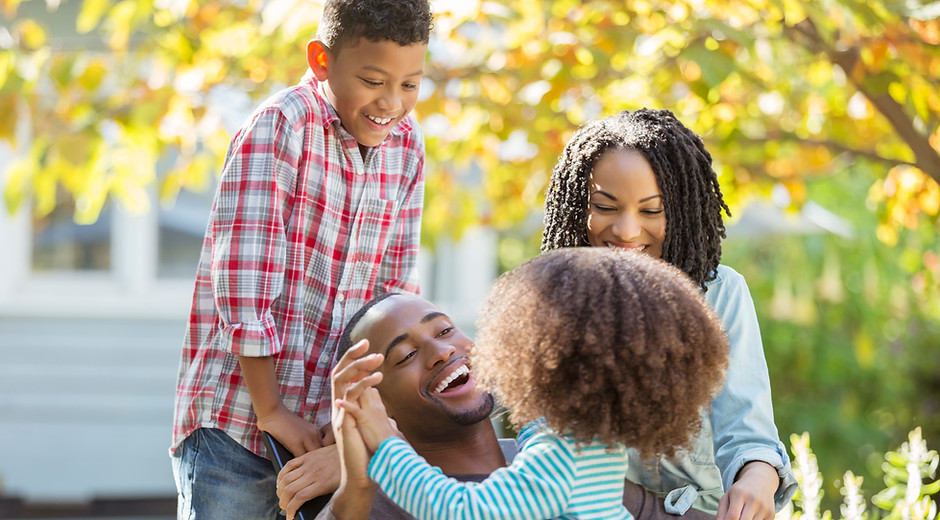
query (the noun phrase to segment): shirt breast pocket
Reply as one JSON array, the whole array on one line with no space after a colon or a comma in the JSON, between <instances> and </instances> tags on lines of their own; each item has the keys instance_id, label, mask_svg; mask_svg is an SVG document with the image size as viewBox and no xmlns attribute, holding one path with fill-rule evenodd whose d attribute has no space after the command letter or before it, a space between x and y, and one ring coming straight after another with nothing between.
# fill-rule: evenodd
<instances>
[{"instance_id":1,"label":"shirt breast pocket","mask_svg":"<svg viewBox=\"0 0 940 520\"><path fill-rule=\"evenodd\" d=\"M380 263L382 255L386 248L392 230L397 225L398 209L397 201L381 199L364 199L356 217L357 239L357 258L361 261L367 261L371 259L371 264L376 265Z\"/></svg>"}]
</instances>

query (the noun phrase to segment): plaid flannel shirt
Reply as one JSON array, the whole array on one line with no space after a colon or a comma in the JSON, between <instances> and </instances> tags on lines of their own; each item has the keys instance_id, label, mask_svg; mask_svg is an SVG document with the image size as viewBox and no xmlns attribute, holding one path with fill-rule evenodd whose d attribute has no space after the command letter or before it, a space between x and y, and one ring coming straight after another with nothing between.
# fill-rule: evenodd
<instances>
[{"instance_id":1,"label":"plaid flannel shirt","mask_svg":"<svg viewBox=\"0 0 940 520\"><path fill-rule=\"evenodd\" d=\"M309 72L300 83L273 96L253 114L231 142L218 187L199 262L190 317L184 341L177 391L172 452L195 428L218 427L254 453L264 454L249 393L239 369L238 356L273 356L282 399L288 409L321 425L330 419L329 372L336 359L336 346L346 320L375 294L393 291L418 292L417 261L424 187L424 137L412 115L400 122L380 146L369 149L363 159L357 141L343 128L333 107L321 96L316 79Z\"/></svg>"}]
</instances>

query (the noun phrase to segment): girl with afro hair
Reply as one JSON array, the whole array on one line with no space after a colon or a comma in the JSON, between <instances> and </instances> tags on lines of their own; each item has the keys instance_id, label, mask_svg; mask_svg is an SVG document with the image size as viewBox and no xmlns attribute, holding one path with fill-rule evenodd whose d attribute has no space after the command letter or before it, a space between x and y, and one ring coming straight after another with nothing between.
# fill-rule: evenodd
<instances>
[{"instance_id":1,"label":"girl with afro hair","mask_svg":"<svg viewBox=\"0 0 940 520\"><path fill-rule=\"evenodd\" d=\"M520 426L520 451L510 466L498 469L481 483L460 483L431 466L399 437L372 385L382 378L364 375L336 404L354 419L365 445L372 454L367 473L391 499L418 519L494 518L521 519L575 518L632 519L621 500L628 457L626 446L634 446L647 455L673 454L678 446L688 446L700 425L701 410L718 391L727 363L727 341L722 329L694 285L681 271L656 259L619 250L571 248L540 255L498 278L490 292L478 319L478 339L470 354L473 378L508 408L513 425Z\"/></svg>"},{"instance_id":2,"label":"girl with afro hair","mask_svg":"<svg viewBox=\"0 0 940 520\"><path fill-rule=\"evenodd\" d=\"M697 519L716 515L718 520L768 520L791 499L797 485L774 423L769 378L754 306L743 277L731 268L720 264L721 240L726 236L721 212L731 215L724 201L710 155L700 137L687 128L667 110L626 111L586 124L574 134L554 169L546 194L542 252L571 247L627 248L663 260L681 269L701 288L729 336L730 356L725 386L712 403L693 447L670 458L651 459L642 457L641 450L631 450L624 504L642 520L674 518L678 514Z\"/></svg>"}]
</instances>

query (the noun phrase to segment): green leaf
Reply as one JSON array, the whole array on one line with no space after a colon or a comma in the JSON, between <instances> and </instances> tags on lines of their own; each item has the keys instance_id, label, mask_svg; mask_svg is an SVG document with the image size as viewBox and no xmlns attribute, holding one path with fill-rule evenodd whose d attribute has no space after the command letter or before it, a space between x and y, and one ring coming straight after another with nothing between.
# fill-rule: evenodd
<instances>
[{"instance_id":1,"label":"green leaf","mask_svg":"<svg viewBox=\"0 0 940 520\"><path fill-rule=\"evenodd\" d=\"M696 62L701 70L703 80L710 89L719 86L736 68L734 60L720 49L711 51L701 46L690 46L684 50L680 55L685 58Z\"/></svg>"}]
</instances>

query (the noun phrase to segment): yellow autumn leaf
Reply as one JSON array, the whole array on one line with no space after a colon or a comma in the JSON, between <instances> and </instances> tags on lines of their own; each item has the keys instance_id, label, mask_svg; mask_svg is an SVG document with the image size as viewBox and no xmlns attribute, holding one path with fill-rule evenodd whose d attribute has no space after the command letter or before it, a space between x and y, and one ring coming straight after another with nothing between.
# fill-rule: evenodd
<instances>
[{"instance_id":1,"label":"yellow autumn leaf","mask_svg":"<svg viewBox=\"0 0 940 520\"><path fill-rule=\"evenodd\" d=\"M16 27L15 31L19 33L23 45L28 49L37 49L45 45L47 41L47 35L45 29L34 20L30 19L23 19Z\"/></svg>"},{"instance_id":2,"label":"yellow autumn leaf","mask_svg":"<svg viewBox=\"0 0 940 520\"><path fill-rule=\"evenodd\" d=\"M85 34L89 33L97 28L102 18L112 4L109 0L84 0L82 3L82 8L76 20L76 29L81 34Z\"/></svg>"}]
</instances>

